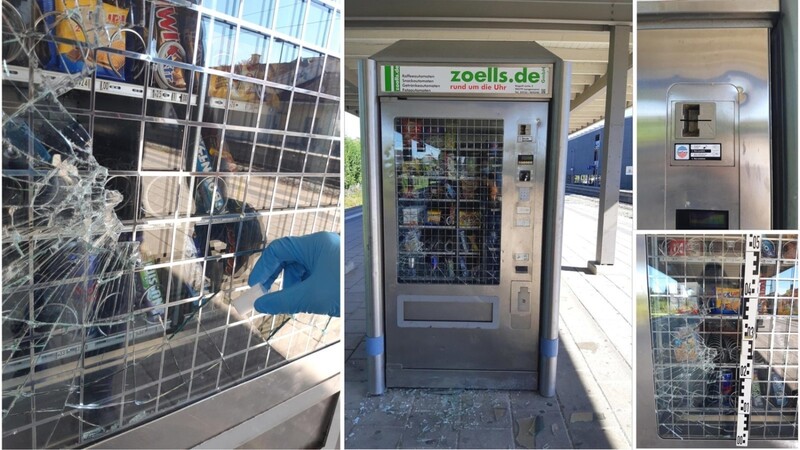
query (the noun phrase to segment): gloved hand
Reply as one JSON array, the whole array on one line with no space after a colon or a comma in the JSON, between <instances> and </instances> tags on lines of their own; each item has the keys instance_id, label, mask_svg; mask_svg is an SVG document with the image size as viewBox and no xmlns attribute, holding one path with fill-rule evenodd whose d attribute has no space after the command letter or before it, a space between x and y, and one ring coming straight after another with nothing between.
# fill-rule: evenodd
<instances>
[{"instance_id":1,"label":"gloved hand","mask_svg":"<svg viewBox=\"0 0 800 450\"><path fill-rule=\"evenodd\" d=\"M301 237L284 237L271 242L264 251L250 274L248 282L250 286L261 284L268 289L283 270L283 290L268 293L257 299L254 306L256 311L269 314L292 314L301 312L336 316L340 316L340 235L330 232L319 232Z\"/></svg>"}]
</instances>

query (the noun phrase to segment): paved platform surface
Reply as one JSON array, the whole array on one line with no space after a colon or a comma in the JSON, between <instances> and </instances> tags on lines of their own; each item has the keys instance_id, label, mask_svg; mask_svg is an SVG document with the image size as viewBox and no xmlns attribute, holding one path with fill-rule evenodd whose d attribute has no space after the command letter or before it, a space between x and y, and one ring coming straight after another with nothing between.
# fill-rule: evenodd
<instances>
[{"instance_id":1,"label":"paved platform surface","mask_svg":"<svg viewBox=\"0 0 800 450\"><path fill-rule=\"evenodd\" d=\"M384 396L367 396L365 343L366 319L362 235L362 217L350 211L345 217L345 331L345 448L630 448L632 440L632 334L631 276L632 212L629 205L620 205L617 239L616 263L593 276L587 269L587 262L594 259L598 199L569 194L566 198L560 316L557 397L547 399L531 391L420 389L389 389Z\"/></svg>"}]
</instances>

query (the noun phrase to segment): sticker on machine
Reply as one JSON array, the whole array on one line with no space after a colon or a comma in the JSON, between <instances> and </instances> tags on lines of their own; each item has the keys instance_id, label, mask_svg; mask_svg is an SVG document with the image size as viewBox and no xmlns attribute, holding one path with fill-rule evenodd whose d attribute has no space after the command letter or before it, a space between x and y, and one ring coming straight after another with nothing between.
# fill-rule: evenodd
<instances>
[{"instance_id":1,"label":"sticker on machine","mask_svg":"<svg viewBox=\"0 0 800 450\"><path fill-rule=\"evenodd\" d=\"M689 149L688 145L682 144L676 144L675 147L675 160L689 160Z\"/></svg>"},{"instance_id":2,"label":"sticker on machine","mask_svg":"<svg viewBox=\"0 0 800 450\"><path fill-rule=\"evenodd\" d=\"M721 144L717 143L704 143L702 144L675 144L675 160L681 160L685 161L694 160L722 160L721 149Z\"/></svg>"}]
</instances>

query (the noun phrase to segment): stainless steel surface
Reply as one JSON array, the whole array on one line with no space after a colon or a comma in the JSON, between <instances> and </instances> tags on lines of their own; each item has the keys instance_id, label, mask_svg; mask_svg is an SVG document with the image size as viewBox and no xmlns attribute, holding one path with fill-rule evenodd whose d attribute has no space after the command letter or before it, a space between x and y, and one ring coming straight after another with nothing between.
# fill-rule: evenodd
<instances>
[{"instance_id":1,"label":"stainless steel surface","mask_svg":"<svg viewBox=\"0 0 800 450\"><path fill-rule=\"evenodd\" d=\"M334 413L329 423L329 427L323 448L326 450L342 448L341 443L341 432L343 427L342 414L343 402L344 402L342 393L340 393L336 396L336 400Z\"/></svg>"},{"instance_id":2,"label":"stainless steel surface","mask_svg":"<svg viewBox=\"0 0 800 450\"><path fill-rule=\"evenodd\" d=\"M409 386L405 373L417 370L455 370L472 371L477 378L484 371L529 372L528 380L533 380L532 373L537 369L540 283L532 283L532 274L541 273L541 247L533 243L542 242L543 201L548 122L548 104L543 102L516 103L489 101L399 100L383 98L381 102L383 174L384 233L385 313L387 360L387 386ZM501 259L499 286L450 284L442 285L398 283L398 229L395 134L395 117L465 119L500 119L504 123L501 243ZM398 315L398 298L403 295L428 296L457 296L465 303L474 302L476 296L500 296L500 328L495 330L464 328L403 328L399 326L403 318ZM532 228L512 227L517 204L516 188L523 185L530 188L530 206ZM521 315L511 312L512 281L522 281L531 293L529 313ZM533 154L531 182L518 183L517 155L522 151ZM538 123L535 142L517 143L517 126L522 123ZM513 252L528 252L530 256L530 269L528 274L515 274ZM521 318L526 328L514 328L512 321ZM533 385L521 386L531 389Z\"/></svg>"},{"instance_id":3,"label":"stainless steel surface","mask_svg":"<svg viewBox=\"0 0 800 450\"><path fill-rule=\"evenodd\" d=\"M750 0L637 0L637 13L641 21L641 16L653 14L663 18L666 15L684 15L688 17L695 15L707 16L743 15L755 17L768 17L780 11L779 0L760 0L756 1Z\"/></svg>"},{"instance_id":4,"label":"stainless steel surface","mask_svg":"<svg viewBox=\"0 0 800 450\"><path fill-rule=\"evenodd\" d=\"M88 448L192 448L236 426L275 408L280 408L282 404L327 382L326 386L336 388L338 380L342 369L342 343L337 343L307 356L291 362L280 368L200 401L141 426L99 442Z\"/></svg>"},{"instance_id":5,"label":"stainless steel surface","mask_svg":"<svg viewBox=\"0 0 800 450\"><path fill-rule=\"evenodd\" d=\"M730 211L730 229L771 229L771 177L769 59L769 29L721 29L701 29L639 30L638 35L638 81L637 210L639 229L676 229L675 210L680 208ZM671 114L679 102L716 104L718 133L712 138L693 137L676 139L675 117ZM674 143L715 143L723 139L722 162L694 161L682 165L673 158ZM724 129L732 114L734 131Z\"/></svg>"},{"instance_id":6,"label":"stainless steel surface","mask_svg":"<svg viewBox=\"0 0 800 450\"><path fill-rule=\"evenodd\" d=\"M397 326L401 328L461 328L494 329L500 328L499 319L500 298L496 296L485 296L471 295L469 302L465 302L463 296L453 295L445 295L435 296L427 294L419 295L398 295L396 300L397 306Z\"/></svg>"},{"instance_id":7,"label":"stainless steel surface","mask_svg":"<svg viewBox=\"0 0 800 450\"><path fill-rule=\"evenodd\" d=\"M279 447L291 449L321 449L332 450L341 448L337 445L340 435L339 430L341 422L337 415L336 410L340 395L335 394L312 406L288 420L262 433L254 439L238 447L217 447L221 448L230 448L260 450Z\"/></svg>"},{"instance_id":8,"label":"stainless steel surface","mask_svg":"<svg viewBox=\"0 0 800 450\"><path fill-rule=\"evenodd\" d=\"M629 39L631 34L631 27L619 26L611 30L609 53L608 86L606 92L604 134L602 153L602 168L599 211L597 227L596 254L595 261L599 264L614 264L615 257L621 164L624 134L625 114L625 96L627 75Z\"/></svg>"},{"instance_id":9,"label":"stainless steel surface","mask_svg":"<svg viewBox=\"0 0 800 450\"><path fill-rule=\"evenodd\" d=\"M635 299L636 358L636 421L637 425L636 436L636 447L661 447L660 440L656 431L657 424L655 402L655 387L653 375L654 371L652 356L652 345L650 331L650 322L648 302L648 291L647 262L645 245L645 235L637 234L635 240L636 249L635 274L633 284ZM664 443L669 444L671 440Z\"/></svg>"},{"instance_id":10,"label":"stainless steel surface","mask_svg":"<svg viewBox=\"0 0 800 450\"><path fill-rule=\"evenodd\" d=\"M249 419L193 447L195 449L262 448L266 442L271 447L298 448L312 444L318 445L326 441L327 433L333 426L337 431L341 424L333 421L337 398L343 382L342 374L338 374L321 382L315 386L294 396L273 408ZM275 433L267 433L274 429Z\"/></svg>"},{"instance_id":11,"label":"stainless steel surface","mask_svg":"<svg viewBox=\"0 0 800 450\"><path fill-rule=\"evenodd\" d=\"M383 257L382 201L381 164L382 160L379 154L380 145L379 112L376 81L377 77L376 63L371 60L360 60L359 65L359 95L361 118L363 184L364 207L363 212L365 249L364 254L364 264L366 268L366 291L369 296L366 301L367 317L367 339L382 339L384 335L383 315L384 283L382 265ZM374 395L381 395L385 389L385 376L383 360L385 346L381 345L380 354L368 354L368 391Z\"/></svg>"},{"instance_id":12,"label":"stainless steel surface","mask_svg":"<svg viewBox=\"0 0 800 450\"><path fill-rule=\"evenodd\" d=\"M567 135L569 123L571 63L560 62L555 65L555 78L561 82L556 84L551 106L553 121L551 125L550 133L554 138L548 153L545 199L545 212L542 273L541 339L556 341L556 356L539 356L539 380L538 385L540 394L547 397L555 396L557 382L556 378L559 320L563 226L565 187L567 164Z\"/></svg>"},{"instance_id":13,"label":"stainless steel surface","mask_svg":"<svg viewBox=\"0 0 800 450\"><path fill-rule=\"evenodd\" d=\"M650 310L655 302L649 293L664 289L648 285L650 279L660 283L673 283L679 285L689 280L698 281L698 275L686 267L704 264L703 250L691 249L692 256L667 256L668 249L660 247L656 239L696 240L705 244L723 241L723 235L710 236L705 242L702 234L680 235L640 235L636 237L636 255L634 280L637 366L636 373L637 404L636 409L636 446L642 448L736 448L734 437L722 435L730 432L735 425L731 418L717 419L723 409L728 416L735 415L733 405L726 407L704 402L692 409L675 407L675 423L665 422L658 414L673 411L664 407L673 401L672 397L689 397L691 379L686 371L695 361L675 362L669 372L664 372L664 357L673 350L656 346L653 340L657 332L651 327L658 320L663 320L665 314ZM774 312L759 310L759 323L765 323L775 318L785 318L790 325L780 330L759 326L756 336L758 352L784 370L787 385L796 383L797 354L796 349L797 330L796 315L778 315ZM784 423L783 432L794 432L794 439L764 439L766 419L752 418L748 447L763 448L791 448L797 446L797 405L789 402L786 407L771 406L768 410L774 422L778 417ZM738 253L734 255L725 252L725 256L714 255L711 260L725 265L726 282L734 284L739 281L744 258ZM702 312L698 314L673 314L666 317L676 318L686 317L685 321L702 320L737 321L738 315L721 316ZM700 370L706 375L713 373L719 361L711 349L696 351L698 358L714 359ZM674 373L677 389L665 391L663 373ZM657 260L685 267L673 271L652 267ZM660 391L656 391L654 357L659 357L661 368ZM761 257L761 266L779 263L777 259ZM763 406L750 411L752 415L765 414ZM724 238L742 241L743 236L727 234ZM795 258L788 262L788 267L797 266ZM705 438L686 438L691 434L695 436L705 434ZM777 241L775 237L765 236L761 238ZM761 388L761 395L766 395L769 390ZM797 235L788 235L789 240L795 240ZM690 410L685 419L680 415ZM794 342L787 337L794 333ZM688 426L695 420L695 427ZM760 305L766 299L759 298ZM785 283L794 284L787 279Z\"/></svg>"},{"instance_id":14,"label":"stainless steel surface","mask_svg":"<svg viewBox=\"0 0 800 450\"><path fill-rule=\"evenodd\" d=\"M633 24L631 0L590 1L580 0L563 0L556 2L545 0L530 0L523 3L511 1L500 1L492 2L491 8L486 8L485 2L475 1L459 2L457 9L451 2L415 0L399 3L380 4L367 0L350 0L348 4L347 25L349 29L351 22L378 21L388 24L394 24L413 21L443 21L447 19L476 23L489 22L535 23L541 26L548 25L574 28L583 26L606 24L610 25ZM508 12L516 13L513 17Z\"/></svg>"},{"instance_id":15,"label":"stainless steel surface","mask_svg":"<svg viewBox=\"0 0 800 450\"><path fill-rule=\"evenodd\" d=\"M775 229L798 229L798 204L798 169L800 165L798 161L798 113L798 45L798 2L794 0L781 0L780 5L782 13L781 18L771 32L771 43L774 56L771 60L771 70L773 86L772 108L773 114L773 165L780 173L773 182L776 190L773 194L776 204L786 205L774 212Z\"/></svg>"}]
</instances>

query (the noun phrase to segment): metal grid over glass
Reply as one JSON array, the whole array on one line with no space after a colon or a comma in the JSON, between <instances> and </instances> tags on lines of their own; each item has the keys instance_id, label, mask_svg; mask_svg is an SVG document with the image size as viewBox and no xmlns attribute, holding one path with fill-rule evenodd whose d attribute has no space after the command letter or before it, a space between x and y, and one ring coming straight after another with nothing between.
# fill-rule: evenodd
<instances>
[{"instance_id":1,"label":"metal grid over glass","mask_svg":"<svg viewBox=\"0 0 800 450\"><path fill-rule=\"evenodd\" d=\"M498 285L500 280L500 236L502 189L503 120L400 117L395 119L395 130L402 139L402 146L396 145L397 204L399 239L398 266L398 283Z\"/></svg>"},{"instance_id":2,"label":"metal grid over glass","mask_svg":"<svg viewBox=\"0 0 800 450\"><path fill-rule=\"evenodd\" d=\"M305 314L243 317L228 305L246 288L250 268L265 245L278 237L340 230L341 3L304 0L179 2L68 0L4 0L3 5L3 362L3 447L56 448L84 445L185 405L339 340L340 319Z\"/></svg>"},{"instance_id":3,"label":"metal grid over glass","mask_svg":"<svg viewBox=\"0 0 800 450\"><path fill-rule=\"evenodd\" d=\"M742 337L743 278L745 263L745 235L650 235L646 240L649 304L658 432L662 438L693 439L735 439L738 412L740 345ZM754 345L749 439L797 439L798 361L798 279L797 235L761 235L760 274L756 333Z\"/></svg>"}]
</instances>

